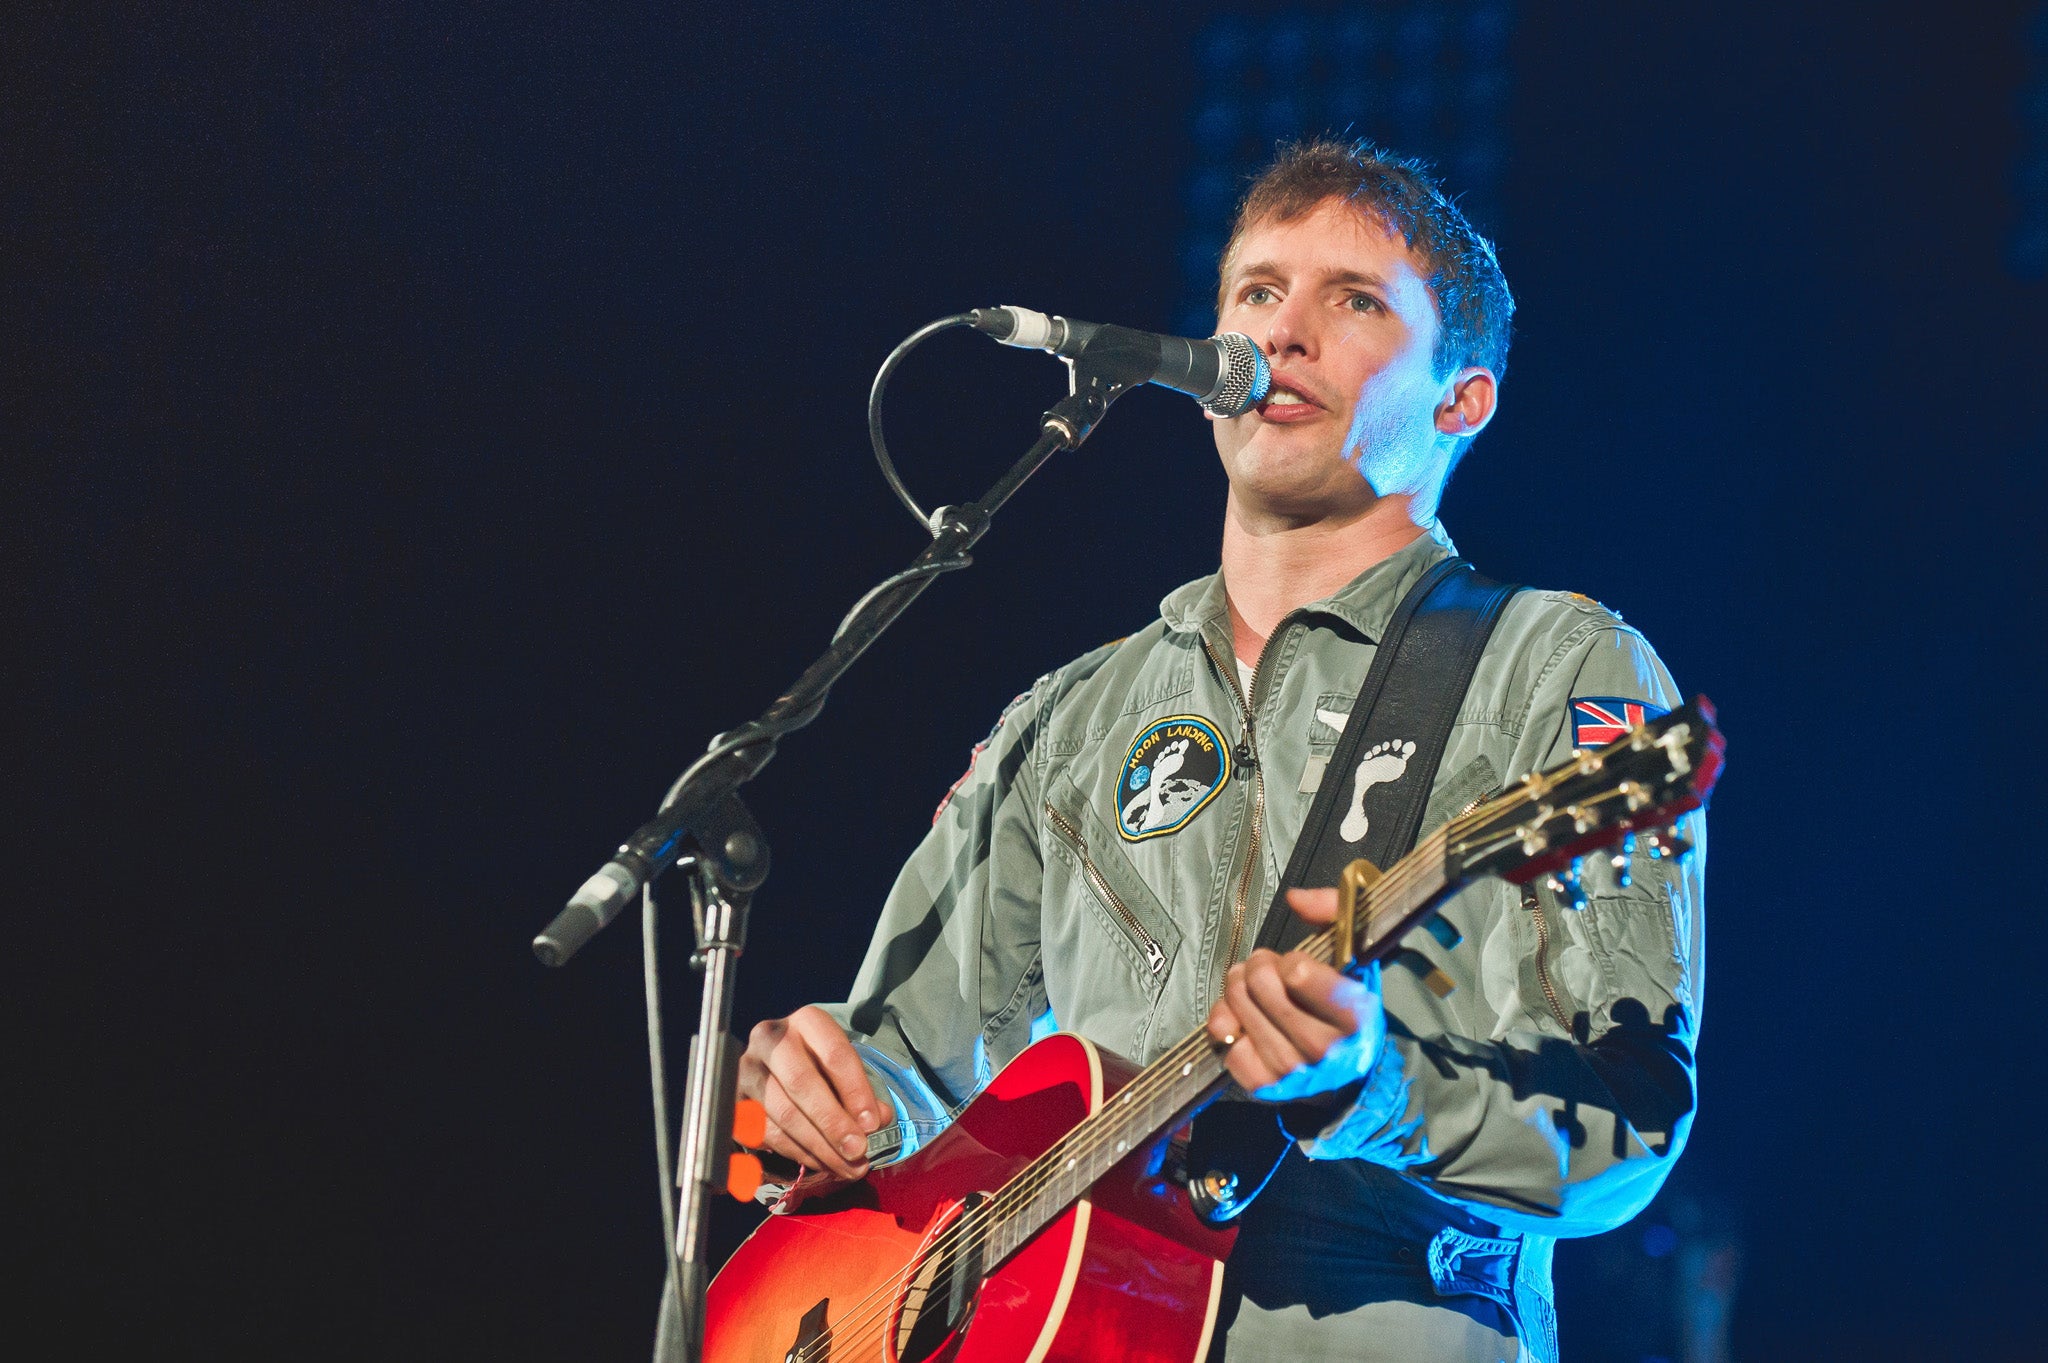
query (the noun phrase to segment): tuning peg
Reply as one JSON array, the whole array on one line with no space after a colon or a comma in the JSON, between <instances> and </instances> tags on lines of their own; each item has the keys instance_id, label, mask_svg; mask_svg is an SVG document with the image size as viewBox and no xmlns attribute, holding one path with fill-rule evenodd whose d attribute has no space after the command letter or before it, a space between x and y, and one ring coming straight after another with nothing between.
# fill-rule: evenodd
<instances>
[{"instance_id":1,"label":"tuning peg","mask_svg":"<svg viewBox=\"0 0 2048 1363\"><path fill-rule=\"evenodd\" d=\"M1692 850L1692 844L1678 833L1674 825L1650 831L1646 838L1650 857L1654 859L1672 859L1681 858Z\"/></svg>"},{"instance_id":2,"label":"tuning peg","mask_svg":"<svg viewBox=\"0 0 2048 1363\"><path fill-rule=\"evenodd\" d=\"M1573 910L1584 910L1588 901L1582 886L1583 858L1574 857L1568 869L1561 875L1553 874L1547 878L1547 886L1564 898Z\"/></svg>"},{"instance_id":3,"label":"tuning peg","mask_svg":"<svg viewBox=\"0 0 2048 1363\"><path fill-rule=\"evenodd\" d=\"M1540 827L1535 825L1526 825L1515 830L1515 835L1519 840L1522 852L1526 856L1534 857L1544 851L1549 846L1549 839Z\"/></svg>"},{"instance_id":4,"label":"tuning peg","mask_svg":"<svg viewBox=\"0 0 2048 1363\"><path fill-rule=\"evenodd\" d=\"M1609 862L1617 888L1628 888L1632 882L1630 869L1632 857L1636 849L1636 836L1631 832L1622 838L1609 858Z\"/></svg>"},{"instance_id":5,"label":"tuning peg","mask_svg":"<svg viewBox=\"0 0 2048 1363\"><path fill-rule=\"evenodd\" d=\"M1650 835L1652 857L1663 859L1683 859L1695 849L1693 843L1678 832L1677 826L1673 824L1657 830Z\"/></svg>"}]
</instances>

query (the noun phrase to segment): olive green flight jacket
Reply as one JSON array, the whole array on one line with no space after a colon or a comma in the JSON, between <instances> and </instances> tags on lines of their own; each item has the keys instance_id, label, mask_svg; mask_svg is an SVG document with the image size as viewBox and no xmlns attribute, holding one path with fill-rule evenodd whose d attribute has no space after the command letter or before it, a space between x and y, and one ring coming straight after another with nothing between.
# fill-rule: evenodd
<instances>
[{"instance_id":1,"label":"olive green flight jacket","mask_svg":"<svg viewBox=\"0 0 2048 1363\"><path fill-rule=\"evenodd\" d=\"M1396 604L1426 569L1454 551L1438 529L1369 569L1333 596L1291 612L1272 634L1243 696L1220 575L1192 582L1167 595L1154 624L1046 675L1008 708L894 885L848 1003L827 1007L852 1035L896 1119L869 1146L879 1160L914 1150L1039 1033L1069 1029L1142 1064L1202 1024L1232 962L1248 953L1320 781L1361 778L1323 770ZM1353 1103L1301 1143L1308 1157L1373 1160L1548 1252L1549 1237L1588 1235L1619 1225L1648 1203L1682 1147L1694 1111L1694 1047L1702 1004L1704 819L1689 815L1684 831L1698 850L1682 863L1637 857L1623 889L1598 858L1585 877L1586 907L1489 879L1464 890L1443 909L1464 939L1450 951L1419 929L1406 942L1457 982L1446 999L1397 966L1383 975L1389 1038ZM1653 713L1679 704L1678 691L1646 640L1616 614L1582 595L1526 590L1512 598L1483 655L1432 786L1424 834L1477 800L1571 756L1573 697L1642 702ZM1168 760L1163 733L1196 735L1196 747ZM1156 800L1148 788L1153 767L1178 767ZM1235 753L1201 753L1203 725ZM1383 753L1371 779L1400 780Z\"/></svg>"}]
</instances>

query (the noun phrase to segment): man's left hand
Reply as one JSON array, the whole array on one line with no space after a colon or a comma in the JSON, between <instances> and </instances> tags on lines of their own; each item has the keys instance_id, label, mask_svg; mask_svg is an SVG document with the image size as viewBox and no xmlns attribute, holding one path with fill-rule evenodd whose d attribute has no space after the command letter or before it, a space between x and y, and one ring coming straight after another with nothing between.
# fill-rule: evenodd
<instances>
[{"instance_id":1,"label":"man's left hand","mask_svg":"<svg viewBox=\"0 0 2048 1363\"><path fill-rule=\"evenodd\" d=\"M1363 980L1355 979L1298 951L1282 955L1261 948L1228 970L1223 997L1212 1009L1205 1027L1213 1038L1230 1046L1226 1063L1233 1078L1256 1099L1288 1103L1339 1089L1366 1076L1376 1059L1386 1036L1377 965L1368 969ZM1335 920L1336 889L1288 890L1288 904L1304 921L1321 926Z\"/></svg>"}]
</instances>

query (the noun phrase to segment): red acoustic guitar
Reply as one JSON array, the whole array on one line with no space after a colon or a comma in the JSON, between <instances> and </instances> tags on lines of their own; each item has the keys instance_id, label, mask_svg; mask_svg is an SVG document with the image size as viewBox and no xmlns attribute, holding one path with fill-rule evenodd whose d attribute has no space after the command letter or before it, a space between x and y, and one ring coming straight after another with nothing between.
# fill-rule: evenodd
<instances>
[{"instance_id":1,"label":"red acoustic guitar","mask_svg":"<svg viewBox=\"0 0 2048 1363\"><path fill-rule=\"evenodd\" d=\"M704 1356L708 1363L1039 1363L1043 1360L1201 1360L1211 1343L1232 1232L1204 1224L1170 1155L1168 1135L1229 1084L1221 1048L1200 1029L1142 1069L1071 1033L1047 1037L1017 1056L936 1139L904 1160L850 1184L817 1175L800 1182L719 1272L708 1291ZM1548 873L1575 895L1579 858L1618 843L1617 873L1642 829L1653 856L1684 852L1671 821L1706 802L1725 752L1710 704L1699 698L1602 749L1585 753L1450 821L1382 876L1363 861L1346 868L1337 923L1300 948L1327 962L1362 963L1397 956L1402 938L1456 890L1485 874L1520 883Z\"/></svg>"}]
</instances>

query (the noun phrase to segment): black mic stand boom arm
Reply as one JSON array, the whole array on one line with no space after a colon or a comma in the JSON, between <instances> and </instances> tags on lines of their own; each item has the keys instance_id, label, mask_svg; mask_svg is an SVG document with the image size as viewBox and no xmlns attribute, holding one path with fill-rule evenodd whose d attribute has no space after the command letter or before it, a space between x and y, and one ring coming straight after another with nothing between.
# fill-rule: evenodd
<instances>
[{"instance_id":1,"label":"black mic stand boom arm","mask_svg":"<svg viewBox=\"0 0 2048 1363\"><path fill-rule=\"evenodd\" d=\"M1078 447L1132 379L1120 377L1125 357L1112 346L1092 365L1088 353L1073 361L1072 391L1043 415L1040 437L979 501L934 512L933 539L906 568L872 589L848 613L826 650L757 720L715 738L704 755L678 778L657 816L636 830L603 868L589 879L532 944L543 964L560 966L609 923L650 882L688 850L690 834L706 813L767 767L781 738L816 719L836 681L924 590L936 576L968 566L968 551L986 531L993 516L1054 452Z\"/></svg>"}]
</instances>

